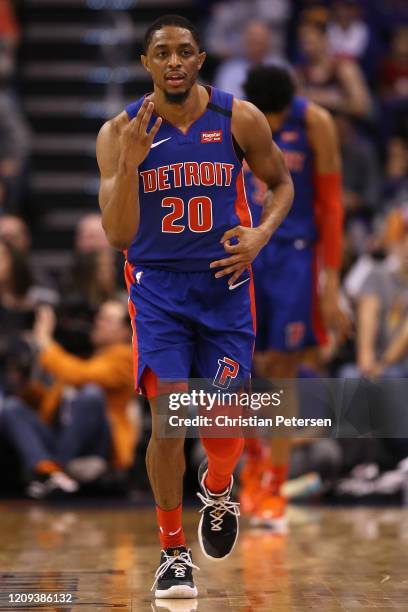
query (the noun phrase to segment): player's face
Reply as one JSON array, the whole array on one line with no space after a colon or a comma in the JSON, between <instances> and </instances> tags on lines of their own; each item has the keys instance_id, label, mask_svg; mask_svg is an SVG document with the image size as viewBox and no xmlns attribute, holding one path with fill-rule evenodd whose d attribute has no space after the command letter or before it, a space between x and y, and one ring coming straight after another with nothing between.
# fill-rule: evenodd
<instances>
[{"instance_id":1,"label":"player's face","mask_svg":"<svg viewBox=\"0 0 408 612\"><path fill-rule=\"evenodd\" d=\"M163 92L168 102L179 103L186 99L191 88L197 80L198 73L205 59L205 52L200 53L197 45L190 31L181 27L171 26L166 26L154 33L147 52L146 56L142 55L142 62L144 66L151 74L155 86Z\"/></svg>"}]
</instances>

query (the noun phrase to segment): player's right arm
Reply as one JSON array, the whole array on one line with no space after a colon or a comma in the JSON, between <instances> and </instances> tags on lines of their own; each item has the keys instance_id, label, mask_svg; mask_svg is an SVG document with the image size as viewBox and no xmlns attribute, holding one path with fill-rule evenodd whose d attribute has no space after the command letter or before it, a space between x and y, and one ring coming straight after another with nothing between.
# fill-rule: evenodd
<instances>
[{"instance_id":1,"label":"player's right arm","mask_svg":"<svg viewBox=\"0 0 408 612\"><path fill-rule=\"evenodd\" d=\"M98 135L96 149L100 175L99 203L102 214L102 224L109 242L116 249L123 250L130 246L138 230L140 217L138 168L148 154L155 135L160 127L162 120L158 117L150 132L146 132L155 105L146 98L134 119L129 120L128 115L124 112L103 125Z\"/></svg>"}]
</instances>

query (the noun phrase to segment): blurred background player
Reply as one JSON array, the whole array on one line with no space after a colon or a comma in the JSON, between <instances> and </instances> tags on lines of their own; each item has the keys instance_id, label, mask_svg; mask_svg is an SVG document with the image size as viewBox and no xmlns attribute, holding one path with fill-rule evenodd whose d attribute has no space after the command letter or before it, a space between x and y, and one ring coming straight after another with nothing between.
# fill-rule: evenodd
<instances>
[{"instance_id":1,"label":"blurred background player","mask_svg":"<svg viewBox=\"0 0 408 612\"><path fill-rule=\"evenodd\" d=\"M158 397L162 392L162 381L167 381L167 389L178 391L192 375L212 381L215 388L230 381L239 388L250 374L255 331L250 264L286 215L292 203L293 186L281 155L270 138L268 123L255 107L215 88L209 89L197 83L198 73L205 59L196 29L189 21L175 14L157 19L146 31L142 63L153 79L155 93L145 95L102 128L98 138L97 151L101 175L100 198L104 228L111 245L126 250L126 277L130 296L129 305L134 334L136 384L146 391L152 410L152 434L146 456L147 469L155 498L162 551L155 582L157 598L190 598L198 596L192 574L191 550L187 549L182 524L183 477L185 468L183 431L176 437L164 437L159 428ZM209 558L219 560L229 555L237 541L239 505L231 499L233 472L243 450L243 437L218 439L202 436L208 460L199 468L200 498L203 504L198 536L203 553ZM244 155L256 175L268 184L262 217L258 227L252 228L243 184L242 161Z\"/></svg>"},{"instance_id":2,"label":"blurred background player","mask_svg":"<svg viewBox=\"0 0 408 612\"><path fill-rule=\"evenodd\" d=\"M283 152L295 186L295 199L292 209L254 264L258 328L255 361L256 375L271 379L290 379L296 377L305 350L327 342L326 330L333 330L340 339L349 333L349 321L339 305L339 269L341 264L342 228L341 176L339 147L334 122L326 110L303 97L296 95L294 82L288 69L280 66L255 67L249 72L244 88L248 99L264 113L276 142ZM270 457L262 461L261 446L256 440L248 440L246 464L241 474L242 486L241 496L242 510L254 514L254 523L276 526L284 522L286 501L279 491L287 477L291 446L289 438L271 438ZM264 188L247 172L246 181L251 198L255 226L259 217L257 202ZM293 388L288 388L285 397L285 409L288 414L296 414L296 395Z\"/></svg>"}]
</instances>

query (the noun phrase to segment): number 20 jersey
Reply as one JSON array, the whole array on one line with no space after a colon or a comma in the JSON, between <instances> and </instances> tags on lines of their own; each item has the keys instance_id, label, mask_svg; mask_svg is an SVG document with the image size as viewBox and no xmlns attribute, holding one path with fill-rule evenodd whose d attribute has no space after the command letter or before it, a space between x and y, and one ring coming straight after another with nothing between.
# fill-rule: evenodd
<instances>
[{"instance_id":1,"label":"number 20 jersey","mask_svg":"<svg viewBox=\"0 0 408 612\"><path fill-rule=\"evenodd\" d=\"M204 113L193 123L185 134L164 119L156 136L149 153L139 168L139 187L140 221L139 229L127 253L127 261L131 264L177 271L208 271L210 262L225 257L226 253L220 241L225 231L237 225L252 226L252 220L245 193L241 160L238 159L234 145L231 126L233 96L214 88L210 88L210 99ZM137 115L145 97L125 108L130 120ZM147 129L152 127L157 117L154 113Z\"/></svg>"}]
</instances>

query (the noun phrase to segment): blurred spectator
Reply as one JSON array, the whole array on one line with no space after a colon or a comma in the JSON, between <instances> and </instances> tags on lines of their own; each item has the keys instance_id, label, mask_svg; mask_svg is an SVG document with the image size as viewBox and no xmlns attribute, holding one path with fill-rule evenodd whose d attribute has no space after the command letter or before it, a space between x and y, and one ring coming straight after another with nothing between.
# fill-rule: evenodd
<instances>
[{"instance_id":1,"label":"blurred spectator","mask_svg":"<svg viewBox=\"0 0 408 612\"><path fill-rule=\"evenodd\" d=\"M345 114L337 114L335 118L338 131L342 155L343 177L343 199L346 212L350 215L354 215L365 210L375 211L380 203L380 167L375 148L370 141L365 138L356 129L352 121Z\"/></svg>"},{"instance_id":2,"label":"blurred spectator","mask_svg":"<svg viewBox=\"0 0 408 612\"><path fill-rule=\"evenodd\" d=\"M82 217L77 226L75 236L75 247L76 251L84 254L104 249L109 246L105 233L103 229L100 214L96 213L90 213Z\"/></svg>"},{"instance_id":3,"label":"blurred spectator","mask_svg":"<svg viewBox=\"0 0 408 612\"><path fill-rule=\"evenodd\" d=\"M243 53L238 57L225 61L218 68L215 78L215 86L228 92L239 98L243 98L244 94L242 86L246 78L247 73L251 66L276 61L274 57L269 54L271 34L267 25L263 22L254 20L248 23L242 34L243 38L241 48Z\"/></svg>"},{"instance_id":4,"label":"blurred spectator","mask_svg":"<svg viewBox=\"0 0 408 612\"><path fill-rule=\"evenodd\" d=\"M22 178L28 154L29 138L29 131L25 120L19 108L15 94L12 87L12 80L15 70L15 53L19 35L19 29L15 19L11 5L7 0L1 0L0 5L0 143L0 210L13 211L18 210L21 193Z\"/></svg>"},{"instance_id":5,"label":"blurred spectator","mask_svg":"<svg viewBox=\"0 0 408 612\"><path fill-rule=\"evenodd\" d=\"M400 26L393 34L391 42L391 47L389 55L383 60L380 71L381 109L381 119L380 126L384 139L388 139L390 135L397 135L408 139L408 23L404 26Z\"/></svg>"},{"instance_id":6,"label":"blurred spectator","mask_svg":"<svg viewBox=\"0 0 408 612\"><path fill-rule=\"evenodd\" d=\"M342 371L342 376L348 378L364 375L370 376L391 375L404 377L407 373L408 361L408 232L405 226L405 235L394 248L394 256L375 266L368 275L361 288L357 306L357 366L345 366Z\"/></svg>"},{"instance_id":7,"label":"blurred spectator","mask_svg":"<svg viewBox=\"0 0 408 612\"><path fill-rule=\"evenodd\" d=\"M63 280L63 293L77 293L80 298L91 307L96 307L103 301L113 296L117 290L116 281L116 253L109 245L102 227L101 216L97 214L88 214L79 221L76 231L74 253L72 266Z\"/></svg>"},{"instance_id":8,"label":"blurred spectator","mask_svg":"<svg viewBox=\"0 0 408 612\"><path fill-rule=\"evenodd\" d=\"M22 255L27 261L36 290L38 296L37 301L43 301L54 304L58 303L58 295L55 289L55 284L46 272L37 268L34 263L31 251L31 234L29 228L22 218L14 215L6 214L0 217L0 238L4 239Z\"/></svg>"},{"instance_id":9,"label":"blurred spectator","mask_svg":"<svg viewBox=\"0 0 408 612\"><path fill-rule=\"evenodd\" d=\"M358 65L353 60L335 58L330 52L327 35L324 26L309 22L303 22L299 29L299 39L300 47L303 57L297 68L298 77L302 92L312 100L332 111L342 112L358 118L367 118L371 110L371 104L370 97L364 77Z\"/></svg>"},{"instance_id":10,"label":"blurred spectator","mask_svg":"<svg viewBox=\"0 0 408 612\"><path fill-rule=\"evenodd\" d=\"M385 167L385 174L383 184L383 195L385 202L389 205L397 205L408 201L408 143L401 138L396 137L390 140L387 146L387 157Z\"/></svg>"},{"instance_id":11,"label":"blurred spectator","mask_svg":"<svg viewBox=\"0 0 408 612\"><path fill-rule=\"evenodd\" d=\"M13 247L24 255L28 255L31 247L31 238L29 230L22 218L14 215L7 215L7 214L0 217L0 237L8 241Z\"/></svg>"},{"instance_id":12,"label":"blurred spectator","mask_svg":"<svg viewBox=\"0 0 408 612\"><path fill-rule=\"evenodd\" d=\"M18 251L2 238L0 238L0 328L3 333L12 333L30 329L33 321L33 313L34 301L30 292L33 286L31 273L27 260L23 254Z\"/></svg>"},{"instance_id":13,"label":"blurred spectator","mask_svg":"<svg viewBox=\"0 0 408 612\"><path fill-rule=\"evenodd\" d=\"M361 13L361 4L359 0L335 0L332 11L332 16L328 28L328 36L331 50L335 56L352 59L359 62L370 82L374 76L377 63L381 49L377 39L373 31L362 18Z\"/></svg>"},{"instance_id":14,"label":"blurred spectator","mask_svg":"<svg viewBox=\"0 0 408 612\"><path fill-rule=\"evenodd\" d=\"M38 365L53 381L50 387L33 377L20 391L19 396L6 398L3 418L6 435L16 448L31 479L28 493L34 497L41 497L58 492L73 493L79 488L76 480L90 480L89 470L99 476L109 463L115 470L124 471L132 466L137 433L128 413L129 403L133 395L133 370L130 331L126 304L120 301L109 301L100 306L92 333L92 339L95 352L91 358L84 360L67 353L63 348L53 341L53 331L55 327L55 316L51 308L43 307L38 312L33 331L33 339L39 348ZM69 471L75 480L68 476ZM69 390L73 386L77 391Z\"/></svg>"},{"instance_id":15,"label":"blurred spectator","mask_svg":"<svg viewBox=\"0 0 408 612\"><path fill-rule=\"evenodd\" d=\"M389 55L384 58L381 66L380 79L381 93L384 99L399 99L408 100L408 25L400 27L393 33Z\"/></svg>"},{"instance_id":16,"label":"blurred spectator","mask_svg":"<svg viewBox=\"0 0 408 612\"><path fill-rule=\"evenodd\" d=\"M285 55L286 33L286 25L291 13L291 3L286 0L233 0L219 2L212 7L212 16L206 30L206 48L207 52L221 59L239 57L242 52L242 33L249 22L254 20L262 23L267 27L269 34L267 53L281 57Z\"/></svg>"},{"instance_id":17,"label":"blurred spectator","mask_svg":"<svg viewBox=\"0 0 408 612\"><path fill-rule=\"evenodd\" d=\"M355 0L335 0L333 5L332 18L328 26L328 36L330 47L334 55L359 60L363 57L368 47L370 35L369 29L366 23L361 20L359 1Z\"/></svg>"},{"instance_id":18,"label":"blurred spectator","mask_svg":"<svg viewBox=\"0 0 408 612\"><path fill-rule=\"evenodd\" d=\"M89 337L94 315L101 303L108 299L115 297L118 289L117 279L118 275L116 259L116 253L109 245L102 227L100 214L88 214L81 219L77 227L75 237L75 244L71 266L60 279L60 292L62 299L58 319L59 323L57 333L58 340L69 350L79 355L87 355L91 349Z\"/></svg>"}]
</instances>

